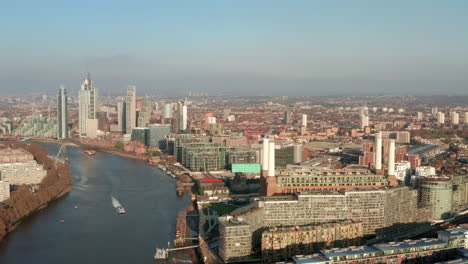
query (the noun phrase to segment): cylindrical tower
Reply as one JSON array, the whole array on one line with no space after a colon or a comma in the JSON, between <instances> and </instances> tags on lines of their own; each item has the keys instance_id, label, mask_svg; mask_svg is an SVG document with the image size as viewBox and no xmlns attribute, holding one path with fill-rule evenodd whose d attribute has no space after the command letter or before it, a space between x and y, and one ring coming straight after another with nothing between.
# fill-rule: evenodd
<instances>
[{"instance_id":1,"label":"cylindrical tower","mask_svg":"<svg viewBox=\"0 0 468 264\"><path fill-rule=\"evenodd\" d=\"M435 220L449 218L451 215L453 199L453 184L450 177L444 176L431 176L427 177L423 177L417 181L417 185L419 190L419 201L421 205L426 206L430 206L432 210L432 219Z\"/></svg>"}]
</instances>

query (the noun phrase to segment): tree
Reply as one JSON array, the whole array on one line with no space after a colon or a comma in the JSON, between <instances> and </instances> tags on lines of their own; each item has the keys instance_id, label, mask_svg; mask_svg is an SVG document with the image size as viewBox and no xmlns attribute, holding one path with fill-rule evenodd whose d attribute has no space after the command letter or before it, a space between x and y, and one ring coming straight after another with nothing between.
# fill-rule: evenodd
<instances>
[{"instance_id":1,"label":"tree","mask_svg":"<svg viewBox=\"0 0 468 264\"><path fill-rule=\"evenodd\" d=\"M119 141L116 141L114 145L115 147L116 148L122 150L124 149L124 145L123 142Z\"/></svg>"}]
</instances>

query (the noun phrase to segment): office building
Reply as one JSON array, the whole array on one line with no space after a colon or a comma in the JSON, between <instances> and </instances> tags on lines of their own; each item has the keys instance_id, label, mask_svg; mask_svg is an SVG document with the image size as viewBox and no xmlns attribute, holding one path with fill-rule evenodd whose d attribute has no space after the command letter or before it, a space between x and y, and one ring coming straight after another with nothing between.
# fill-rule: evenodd
<instances>
[{"instance_id":1,"label":"office building","mask_svg":"<svg viewBox=\"0 0 468 264\"><path fill-rule=\"evenodd\" d=\"M57 97L57 127L58 129L57 134L57 138L60 139L64 139L69 137L68 126L68 99L67 92L64 86L60 86L59 91Z\"/></svg>"},{"instance_id":2,"label":"office building","mask_svg":"<svg viewBox=\"0 0 468 264\"><path fill-rule=\"evenodd\" d=\"M149 145L148 137L149 133L149 129L147 128L136 127L132 129L131 136L131 140L134 141L138 141L147 146Z\"/></svg>"},{"instance_id":3,"label":"office building","mask_svg":"<svg viewBox=\"0 0 468 264\"><path fill-rule=\"evenodd\" d=\"M165 140L167 135L171 133L171 125L167 124L151 124L148 126L149 130L149 139L148 137L150 147L158 147L162 149L164 149L166 145L166 144Z\"/></svg>"},{"instance_id":4,"label":"office building","mask_svg":"<svg viewBox=\"0 0 468 264\"><path fill-rule=\"evenodd\" d=\"M257 151L249 150L240 150L238 151L233 151L227 152L227 156L228 166L229 167L234 164L247 164L258 163L259 161L259 155Z\"/></svg>"},{"instance_id":5,"label":"office building","mask_svg":"<svg viewBox=\"0 0 468 264\"><path fill-rule=\"evenodd\" d=\"M79 94L79 133L80 137L97 138L98 122L96 117L96 113L98 109L98 90L93 85L89 73L87 77L83 82L80 89Z\"/></svg>"}]
</instances>

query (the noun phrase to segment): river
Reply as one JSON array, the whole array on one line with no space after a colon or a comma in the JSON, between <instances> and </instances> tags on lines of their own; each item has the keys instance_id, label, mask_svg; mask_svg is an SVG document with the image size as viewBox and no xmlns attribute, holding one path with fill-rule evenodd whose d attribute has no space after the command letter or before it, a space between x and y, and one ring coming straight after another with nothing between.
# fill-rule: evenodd
<instances>
[{"instance_id":1,"label":"river","mask_svg":"<svg viewBox=\"0 0 468 264\"><path fill-rule=\"evenodd\" d=\"M143 161L128 159L112 154L98 152L95 156L90 157L83 153L81 148L67 146L64 155L68 156L73 184L73 191L53 203L48 207L29 218L16 230L9 234L0 245L0 264L40 263L57 264L110 263L114 264L143 263L154 263L153 258L156 246L165 247L174 237L177 213L188 205L190 197L177 198L176 193L175 181L163 173L160 169L148 165ZM59 145L54 144L40 143L48 151L49 155L55 155L58 151ZM126 214L118 215L114 206L116 201L125 208Z\"/></svg>"}]
</instances>

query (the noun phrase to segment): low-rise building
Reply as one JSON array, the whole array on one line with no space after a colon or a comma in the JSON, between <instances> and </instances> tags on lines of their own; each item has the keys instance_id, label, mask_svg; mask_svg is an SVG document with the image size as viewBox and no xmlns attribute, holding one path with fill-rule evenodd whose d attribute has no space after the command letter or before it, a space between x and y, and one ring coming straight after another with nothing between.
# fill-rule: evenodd
<instances>
[{"instance_id":1,"label":"low-rise building","mask_svg":"<svg viewBox=\"0 0 468 264\"><path fill-rule=\"evenodd\" d=\"M211 200L217 200L224 199L228 197L229 197L229 190L225 185L224 181L220 179L207 178L200 181L200 188L199 192L201 196L207 197Z\"/></svg>"}]
</instances>

